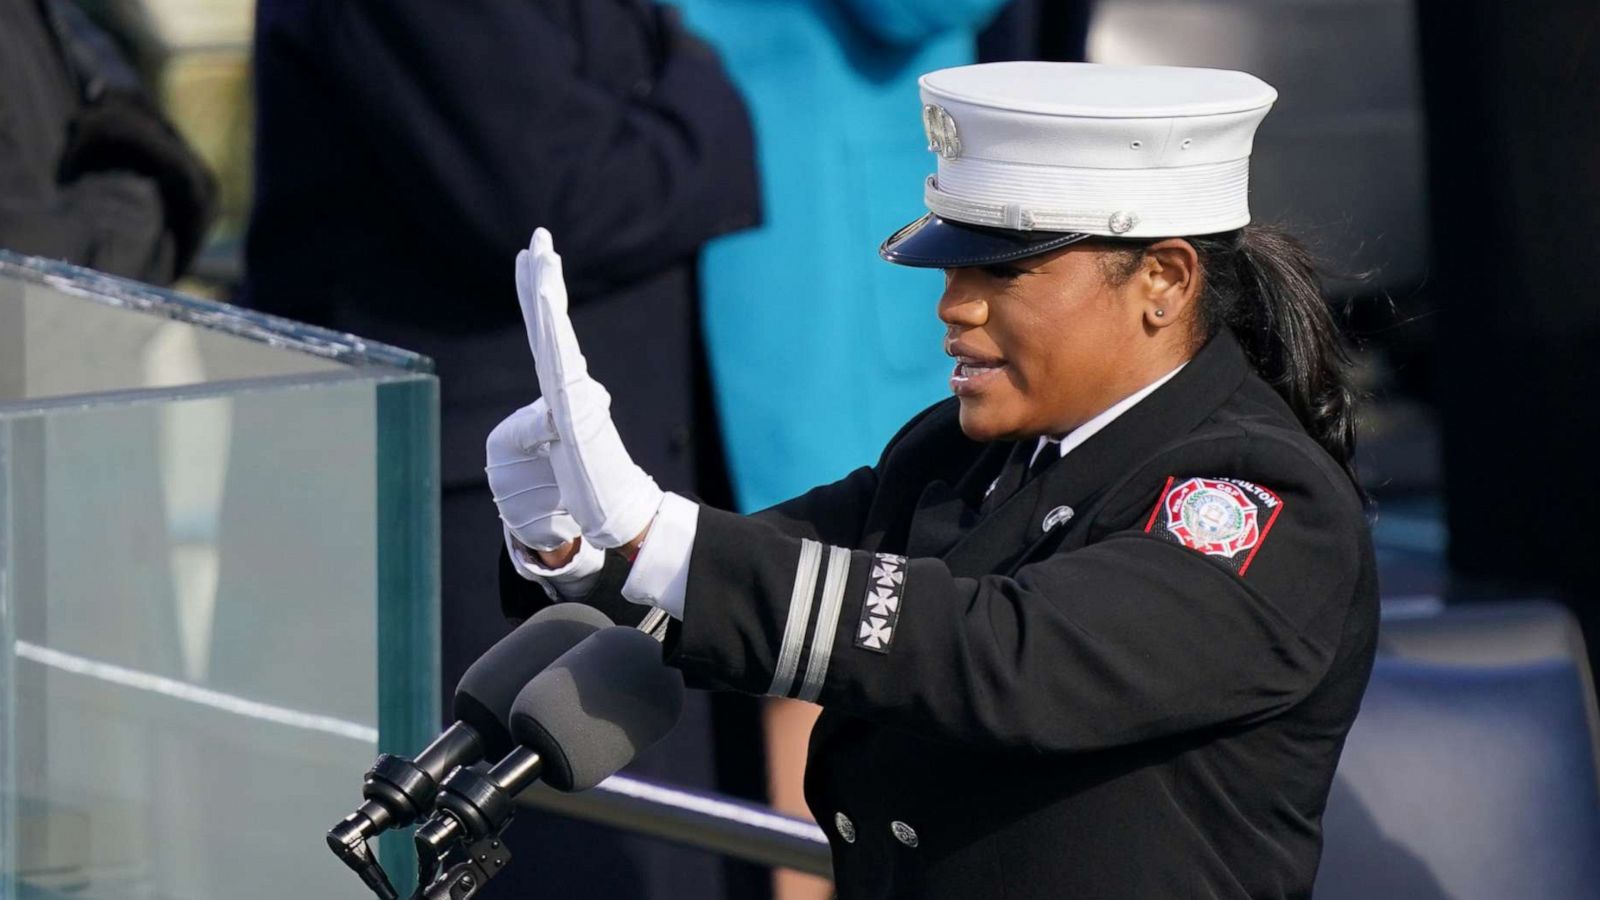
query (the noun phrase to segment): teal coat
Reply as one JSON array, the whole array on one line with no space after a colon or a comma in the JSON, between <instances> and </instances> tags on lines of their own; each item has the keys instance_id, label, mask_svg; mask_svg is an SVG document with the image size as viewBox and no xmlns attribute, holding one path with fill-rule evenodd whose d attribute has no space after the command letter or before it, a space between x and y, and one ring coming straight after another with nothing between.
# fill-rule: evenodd
<instances>
[{"instance_id":1,"label":"teal coat","mask_svg":"<svg viewBox=\"0 0 1600 900\"><path fill-rule=\"evenodd\" d=\"M876 248L894 230L921 214L922 181L934 166L922 130L917 77L928 71L973 62L975 33L1000 9L1003 0L678 0L690 27L715 45L750 107L756 133L765 225L712 242L703 253L701 270L704 328L735 496L744 511L768 506L872 462L900 423L945 394L951 362L941 353L942 326L934 314L943 283L941 273L900 268L878 260Z\"/></svg>"}]
</instances>

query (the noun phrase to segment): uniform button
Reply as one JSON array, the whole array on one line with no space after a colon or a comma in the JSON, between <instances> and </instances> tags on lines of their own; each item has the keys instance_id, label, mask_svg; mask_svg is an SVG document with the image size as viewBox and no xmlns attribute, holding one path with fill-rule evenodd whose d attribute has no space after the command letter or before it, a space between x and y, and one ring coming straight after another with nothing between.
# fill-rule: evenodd
<instances>
[{"instance_id":1,"label":"uniform button","mask_svg":"<svg viewBox=\"0 0 1600 900\"><path fill-rule=\"evenodd\" d=\"M834 818L834 824L841 838L847 843L853 844L856 840L857 835L855 827L850 819L843 812L837 812Z\"/></svg>"},{"instance_id":2,"label":"uniform button","mask_svg":"<svg viewBox=\"0 0 1600 900\"><path fill-rule=\"evenodd\" d=\"M919 840L915 830L907 824L898 820L892 822L890 827L894 837L901 843L910 848L918 847Z\"/></svg>"}]
</instances>

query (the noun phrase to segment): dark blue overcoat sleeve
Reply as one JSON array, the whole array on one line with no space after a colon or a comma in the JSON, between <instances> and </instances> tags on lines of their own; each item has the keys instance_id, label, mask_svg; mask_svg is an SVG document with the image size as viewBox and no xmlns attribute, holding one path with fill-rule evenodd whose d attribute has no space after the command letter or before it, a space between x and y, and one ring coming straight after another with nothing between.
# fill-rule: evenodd
<instances>
[{"instance_id":1,"label":"dark blue overcoat sleeve","mask_svg":"<svg viewBox=\"0 0 1600 900\"><path fill-rule=\"evenodd\" d=\"M393 188L388 201L407 207L407 219L422 223L441 248L473 247L477 259L510 263L535 226L547 226L557 237L575 293L626 283L694 254L706 238L753 224L759 207L751 130L744 105L713 52L654 4L627 2L500 2L496 0L358 0L311 4L286 0L264 0L260 26L304 34L303 52L317 54L346 113L381 148L373 161ZM386 144L385 133L404 137Z\"/></svg>"}]
</instances>

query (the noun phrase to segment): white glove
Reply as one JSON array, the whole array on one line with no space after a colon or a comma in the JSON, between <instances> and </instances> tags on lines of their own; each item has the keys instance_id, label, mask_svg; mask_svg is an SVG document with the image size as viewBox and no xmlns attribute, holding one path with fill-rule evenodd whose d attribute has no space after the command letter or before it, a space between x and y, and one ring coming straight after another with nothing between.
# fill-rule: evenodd
<instances>
[{"instance_id":1,"label":"white glove","mask_svg":"<svg viewBox=\"0 0 1600 900\"><path fill-rule=\"evenodd\" d=\"M486 442L486 475L500 517L512 534L524 545L538 550L553 551L581 535L582 530L563 504L555 473L550 460L550 443L556 438L543 398L513 413L494 428Z\"/></svg>"},{"instance_id":2,"label":"white glove","mask_svg":"<svg viewBox=\"0 0 1600 900\"><path fill-rule=\"evenodd\" d=\"M550 233L541 227L535 231L529 249L518 254L516 278L518 294L541 389L556 434L549 444L549 455L563 502L581 528L586 541L602 548L620 547L640 536L652 521L664 495L653 479L631 460L609 415L610 394L590 376L567 313L568 300L559 256L555 254Z\"/></svg>"},{"instance_id":3,"label":"white glove","mask_svg":"<svg viewBox=\"0 0 1600 900\"><path fill-rule=\"evenodd\" d=\"M556 569L548 568L529 548L552 551L581 536L581 529L563 505L548 451L554 436L545 402L541 399L506 418L492 431L486 442L486 475L504 526L506 546L516 573L541 584L554 600L581 599L588 594L604 563L604 551L584 541L570 561Z\"/></svg>"}]
</instances>

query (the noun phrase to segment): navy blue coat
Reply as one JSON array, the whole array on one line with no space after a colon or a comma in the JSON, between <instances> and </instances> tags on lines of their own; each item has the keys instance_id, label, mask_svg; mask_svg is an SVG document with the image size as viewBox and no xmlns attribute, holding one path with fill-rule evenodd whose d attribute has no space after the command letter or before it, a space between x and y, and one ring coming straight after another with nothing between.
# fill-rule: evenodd
<instances>
[{"instance_id":1,"label":"navy blue coat","mask_svg":"<svg viewBox=\"0 0 1600 900\"><path fill-rule=\"evenodd\" d=\"M712 51L641 0L524 0L520 2L393 0L262 0L257 11L256 77L258 116L255 200L247 245L247 304L401 345L433 356L441 378L445 486L482 483L482 441L499 418L538 395L514 296L513 260L536 226L551 228L572 290L574 323L598 378L617 388L616 419L639 460L662 481L687 485L692 473L690 356L694 325L694 256L705 239L755 223L759 213L752 140L745 108Z\"/></svg>"}]
</instances>

